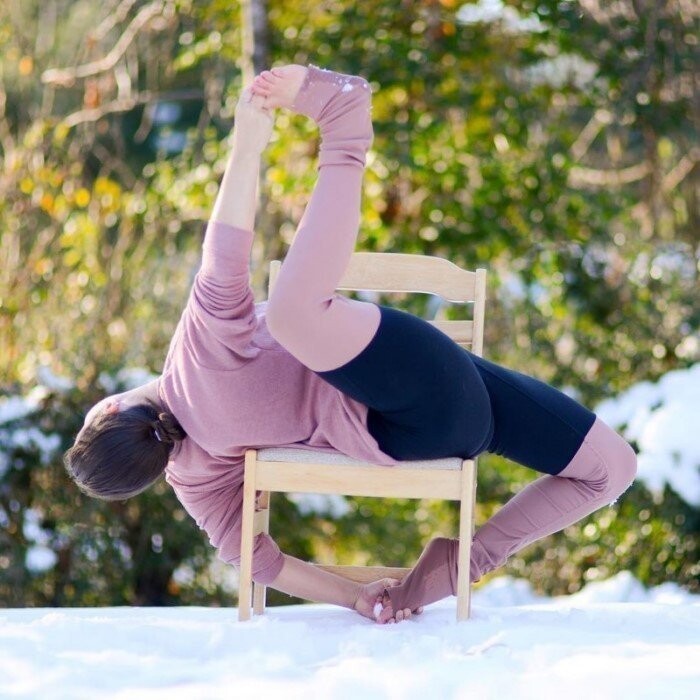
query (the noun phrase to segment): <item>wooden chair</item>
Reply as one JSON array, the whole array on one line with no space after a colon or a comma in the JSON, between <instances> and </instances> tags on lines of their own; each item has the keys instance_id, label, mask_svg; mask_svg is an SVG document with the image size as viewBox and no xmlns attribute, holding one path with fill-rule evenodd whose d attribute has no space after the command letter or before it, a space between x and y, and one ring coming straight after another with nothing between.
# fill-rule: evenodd
<instances>
[{"instance_id":1,"label":"wooden chair","mask_svg":"<svg viewBox=\"0 0 700 700\"><path fill-rule=\"evenodd\" d=\"M459 531L457 619L464 620L470 616L470 580L469 575L476 480L476 460L453 458L422 461L404 461L392 467L370 464L336 453L290 448L249 449L245 456L244 497L242 523L242 552L239 581L239 620L250 620L251 589L253 589L253 609L256 614L262 614L265 606L265 585L253 584L251 577L254 536L269 532L270 492L299 492L379 497L448 499L460 501ZM450 302L474 303L472 321L436 320L431 323L477 355L482 356L485 303L486 269L464 270L445 259L423 255L357 252L352 257L338 289L349 290L420 292L436 294ZM354 581L369 582L387 576L402 579L410 569L379 567L321 566ZM273 260L270 267L269 292L274 288L281 263Z\"/></svg>"}]
</instances>

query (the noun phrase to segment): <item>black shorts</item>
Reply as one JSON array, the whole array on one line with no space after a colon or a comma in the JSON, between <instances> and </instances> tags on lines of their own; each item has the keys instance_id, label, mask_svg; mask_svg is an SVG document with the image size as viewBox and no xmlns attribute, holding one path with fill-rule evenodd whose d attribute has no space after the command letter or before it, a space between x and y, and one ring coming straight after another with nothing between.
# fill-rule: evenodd
<instances>
[{"instance_id":1,"label":"black shorts","mask_svg":"<svg viewBox=\"0 0 700 700\"><path fill-rule=\"evenodd\" d=\"M390 307L380 306L381 318L379 328L367 347L357 356L341 367L316 374L351 397L368 406L367 427L382 451L398 460L412 460L448 457L472 458L485 451L502 455L518 463L544 473L557 474L570 462L595 420L595 414L562 392L544 382L486 360L457 345L449 336L416 316Z\"/></svg>"}]
</instances>

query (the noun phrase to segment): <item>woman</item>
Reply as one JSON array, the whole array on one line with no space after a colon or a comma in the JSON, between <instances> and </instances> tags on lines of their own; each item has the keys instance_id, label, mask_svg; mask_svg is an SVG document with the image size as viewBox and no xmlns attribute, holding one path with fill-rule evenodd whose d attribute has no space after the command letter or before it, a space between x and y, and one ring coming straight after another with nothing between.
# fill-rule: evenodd
<instances>
[{"instance_id":1,"label":"woman","mask_svg":"<svg viewBox=\"0 0 700 700\"><path fill-rule=\"evenodd\" d=\"M358 229L365 158L373 139L370 86L364 79L310 66L290 65L259 74L237 104L232 151L205 235L202 264L170 346L161 377L143 387L102 401L92 408L66 459L69 472L86 493L104 499L124 499L143 491L163 473L186 509L207 533L221 560L239 565L244 450L279 445L337 450L388 467L401 460L459 456L467 459L489 450L546 474L514 497L474 535L470 577L475 581L530 542L559 530L618 497L633 480L637 463L633 449L590 411L547 384L474 356L423 320L401 311L344 297L335 291L353 250ZM282 107L316 120L321 136L316 184L268 304L254 304L248 278L260 157L271 136L273 109ZM373 619L376 602L382 602L379 623L403 620L426 604L455 592L457 541L440 538L432 541L404 582L385 580L361 586L282 553L268 534L255 538L253 579L300 598L348 606Z\"/></svg>"}]
</instances>

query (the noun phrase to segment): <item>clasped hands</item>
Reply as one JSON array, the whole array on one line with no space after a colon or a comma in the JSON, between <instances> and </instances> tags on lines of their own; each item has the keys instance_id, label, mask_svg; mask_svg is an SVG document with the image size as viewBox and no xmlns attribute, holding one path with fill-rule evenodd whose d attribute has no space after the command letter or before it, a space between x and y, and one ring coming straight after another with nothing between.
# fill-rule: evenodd
<instances>
[{"instance_id":1,"label":"clasped hands","mask_svg":"<svg viewBox=\"0 0 700 700\"><path fill-rule=\"evenodd\" d=\"M423 610L422 606L412 610L408 608L401 610L394 611L389 596L385 593L385 589L399 585L401 581L391 578L385 578L377 581L365 584L360 587L359 593L353 608L360 614L381 624L400 622L411 618L412 614L420 614Z\"/></svg>"}]
</instances>

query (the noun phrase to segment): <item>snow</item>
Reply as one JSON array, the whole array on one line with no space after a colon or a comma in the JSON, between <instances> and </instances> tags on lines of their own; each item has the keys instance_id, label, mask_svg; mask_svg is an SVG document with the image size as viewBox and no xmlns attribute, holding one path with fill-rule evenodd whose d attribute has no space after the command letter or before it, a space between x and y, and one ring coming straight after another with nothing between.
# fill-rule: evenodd
<instances>
[{"instance_id":1,"label":"snow","mask_svg":"<svg viewBox=\"0 0 700 700\"><path fill-rule=\"evenodd\" d=\"M601 419L620 432L627 439L636 443L638 450L638 479L642 480L653 493L660 494L666 483L689 504L700 507L700 442L697 438L700 427L700 362L686 369L671 370L655 383L645 381L635 384L617 397L604 401L596 407L595 412Z\"/></svg>"},{"instance_id":2,"label":"snow","mask_svg":"<svg viewBox=\"0 0 700 700\"><path fill-rule=\"evenodd\" d=\"M670 583L646 592L627 572L607 581L591 584L576 595L551 599L536 597L525 581L497 578L474 593L472 620L456 624L454 598L427 607L425 613L401 624L381 626L345 609L327 605L276 607L246 623L238 623L236 608L149 608L17 609L0 611L0 698L155 700L178 700L232 698L331 698L335 699L414 698L538 698L695 698L700 684L700 600Z\"/></svg>"},{"instance_id":3,"label":"snow","mask_svg":"<svg viewBox=\"0 0 700 700\"><path fill-rule=\"evenodd\" d=\"M546 27L542 24L537 16L533 14L524 17L513 7L504 5L503 0L479 0L474 4L463 4L459 9L456 15L457 20L463 24L468 25L484 23L489 24L496 22L501 22L501 31L507 34L530 33L536 33L544 31Z\"/></svg>"},{"instance_id":4,"label":"snow","mask_svg":"<svg viewBox=\"0 0 700 700\"><path fill-rule=\"evenodd\" d=\"M307 515L311 514L326 515L336 518L344 517L351 509L346 498L335 494L291 493L286 496L296 505L298 510L301 515Z\"/></svg>"},{"instance_id":5,"label":"snow","mask_svg":"<svg viewBox=\"0 0 700 700\"><path fill-rule=\"evenodd\" d=\"M114 376L104 372L100 374L98 379L101 386L110 394L114 394L120 391L126 391L137 388L158 377L159 376L142 367L129 367L119 370Z\"/></svg>"},{"instance_id":6,"label":"snow","mask_svg":"<svg viewBox=\"0 0 700 700\"><path fill-rule=\"evenodd\" d=\"M3 424L18 420L38 411L44 398L48 395L45 388L39 385L33 389L25 396L12 396L0 397L0 424Z\"/></svg>"},{"instance_id":7,"label":"snow","mask_svg":"<svg viewBox=\"0 0 700 700\"><path fill-rule=\"evenodd\" d=\"M54 391L61 393L67 392L74 388L75 384L68 378L56 375L48 366L40 366L37 370L37 382L48 389Z\"/></svg>"}]
</instances>

